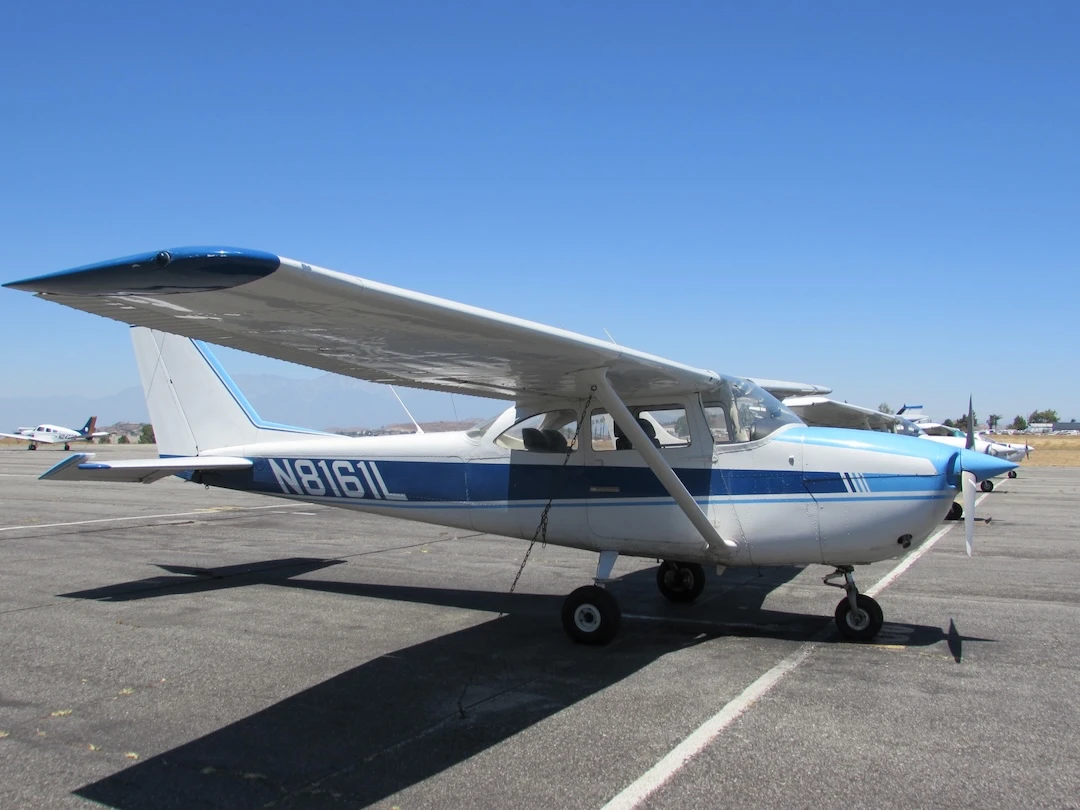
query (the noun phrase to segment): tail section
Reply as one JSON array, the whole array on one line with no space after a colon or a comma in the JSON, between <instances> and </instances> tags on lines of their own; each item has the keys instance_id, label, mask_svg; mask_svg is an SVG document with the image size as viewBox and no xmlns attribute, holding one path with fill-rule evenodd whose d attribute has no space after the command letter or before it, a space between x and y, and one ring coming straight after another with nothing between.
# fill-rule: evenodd
<instances>
[{"instance_id":1,"label":"tail section","mask_svg":"<svg viewBox=\"0 0 1080 810\"><path fill-rule=\"evenodd\" d=\"M258 415L205 345L191 339L136 326L131 333L141 379L160 454L164 456L195 456L210 450L262 442L309 439L322 433L265 422Z\"/></svg>"},{"instance_id":2,"label":"tail section","mask_svg":"<svg viewBox=\"0 0 1080 810\"><path fill-rule=\"evenodd\" d=\"M80 430L80 433L85 436L92 436L96 428L96 416L91 416Z\"/></svg>"}]
</instances>

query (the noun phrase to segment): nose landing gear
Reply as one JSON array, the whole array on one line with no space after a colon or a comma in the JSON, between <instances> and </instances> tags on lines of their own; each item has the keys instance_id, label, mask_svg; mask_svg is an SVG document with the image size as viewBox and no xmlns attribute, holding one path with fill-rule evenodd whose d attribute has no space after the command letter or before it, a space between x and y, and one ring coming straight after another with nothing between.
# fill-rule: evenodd
<instances>
[{"instance_id":1,"label":"nose landing gear","mask_svg":"<svg viewBox=\"0 0 1080 810\"><path fill-rule=\"evenodd\" d=\"M853 640L866 641L872 640L881 629L883 622L883 613L878 603L873 598L859 593L854 581L852 566L838 566L836 570L823 578L824 584L844 589L848 595L837 604L834 616L839 630L845 637ZM845 580L842 584L831 581L841 577Z\"/></svg>"}]
</instances>

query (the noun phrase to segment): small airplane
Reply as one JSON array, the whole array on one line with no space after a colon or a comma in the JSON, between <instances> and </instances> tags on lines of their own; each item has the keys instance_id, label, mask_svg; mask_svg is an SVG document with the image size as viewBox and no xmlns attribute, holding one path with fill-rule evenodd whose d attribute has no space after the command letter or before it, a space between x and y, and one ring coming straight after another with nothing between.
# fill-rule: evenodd
<instances>
[{"instance_id":1,"label":"small airplane","mask_svg":"<svg viewBox=\"0 0 1080 810\"><path fill-rule=\"evenodd\" d=\"M182 248L113 260L4 285L129 324L161 458L97 461L91 453L74 454L43 474L42 479L150 482L175 474L193 482L589 550L598 554L593 583L569 593L560 612L564 629L575 642L604 645L617 634L622 612L606 587L620 554L658 559L658 590L671 602L693 602L705 588L704 566L828 565L834 569L822 581L846 591L833 615L845 638L871 640L884 624L881 606L855 585L854 566L900 556L919 545L937 528L959 490L973 506L977 483L1016 466L1005 459L903 436L807 426L776 398L750 380L689 366L601 340L253 250L233 248ZM265 422L254 411L203 341L377 382L503 399L513 403L500 416L466 432L350 438ZM973 520L968 509L966 542L971 554Z\"/></svg>"},{"instance_id":2,"label":"small airplane","mask_svg":"<svg viewBox=\"0 0 1080 810\"><path fill-rule=\"evenodd\" d=\"M928 438L947 444L964 447L1019 463L1028 458L1033 450L1029 445L1000 442L988 439L980 432L975 432L970 435L962 429L935 422L919 412L922 406L918 405L909 406L905 404L895 415L912 423L905 429L920 432ZM987 481L982 484L983 491L993 491L993 481ZM1015 469L1008 471L1008 478L1017 478L1017 473ZM974 419L969 402L969 426Z\"/></svg>"},{"instance_id":3,"label":"small airplane","mask_svg":"<svg viewBox=\"0 0 1080 810\"><path fill-rule=\"evenodd\" d=\"M70 444L79 441L87 442L110 435L109 431L95 431L97 416L91 416L80 430L49 424L43 424L36 427L18 427L15 433L0 433L0 437L20 439L29 441L28 450L36 450L39 444L47 444L64 443L64 450L70 450Z\"/></svg>"},{"instance_id":4,"label":"small airplane","mask_svg":"<svg viewBox=\"0 0 1080 810\"><path fill-rule=\"evenodd\" d=\"M895 414L887 414L871 408L852 404L817 395L788 396L782 401L810 426L835 427L894 433L926 439L954 447L973 450L1011 461L1018 462L1030 455L1031 447L988 441L976 432L966 433L959 429L930 421L925 415L910 415L910 411L921 409L920 405L904 406ZM964 514L963 507L955 502L947 517L952 520L959 520ZM980 483L980 488L986 492L994 490L994 482L988 477ZM1015 469L1008 469L1008 477L1015 478L1017 474ZM969 400L969 424L973 423L973 414Z\"/></svg>"}]
</instances>

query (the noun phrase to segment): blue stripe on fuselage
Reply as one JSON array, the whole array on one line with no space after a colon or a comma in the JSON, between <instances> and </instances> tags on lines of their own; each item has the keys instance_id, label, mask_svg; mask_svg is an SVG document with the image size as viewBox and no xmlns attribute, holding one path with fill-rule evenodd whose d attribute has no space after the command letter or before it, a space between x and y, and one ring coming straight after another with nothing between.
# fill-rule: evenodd
<instances>
[{"instance_id":1,"label":"blue stripe on fuselage","mask_svg":"<svg viewBox=\"0 0 1080 810\"><path fill-rule=\"evenodd\" d=\"M538 464L479 463L447 461L257 458L249 470L202 472L197 479L203 483L232 489L289 495L419 503L473 503L589 500L594 503L643 498L667 500L670 496L650 469L641 467L587 467ZM785 496L808 500L814 495L850 494L854 497L898 496L944 489L941 476L862 474L863 488L845 486L844 473L777 470L676 469L676 473L695 499L726 497L740 499Z\"/></svg>"}]
</instances>

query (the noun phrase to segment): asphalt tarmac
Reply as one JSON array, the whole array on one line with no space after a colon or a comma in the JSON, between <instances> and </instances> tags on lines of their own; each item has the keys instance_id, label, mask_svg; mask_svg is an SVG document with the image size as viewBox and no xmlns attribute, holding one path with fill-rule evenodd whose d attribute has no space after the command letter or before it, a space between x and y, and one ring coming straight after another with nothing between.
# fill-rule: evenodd
<instances>
[{"instance_id":1,"label":"asphalt tarmac","mask_svg":"<svg viewBox=\"0 0 1080 810\"><path fill-rule=\"evenodd\" d=\"M565 637L558 618L563 596L591 579L595 555L548 546L534 551L514 595L507 593L526 549L524 542L195 486L172 479L149 485L38 482L35 476L67 454L4 447L0 460L0 807L231 808L386 808L815 807L1080 807L1080 652L1072 643L1080 630L1080 468L1023 468L979 503L974 559L965 557L962 526L954 526L908 568L889 561L855 571L864 592L877 583L887 625L874 645L842 642L830 619L841 592L820 584L827 568L733 569L714 577L696 606L669 605L656 590L654 562L620 558L612 588L624 611L623 632L608 648L579 648ZM153 447L94 447L113 456L151 454Z\"/></svg>"}]
</instances>

